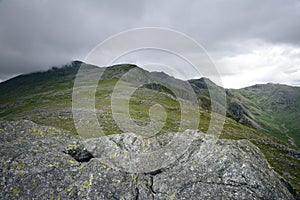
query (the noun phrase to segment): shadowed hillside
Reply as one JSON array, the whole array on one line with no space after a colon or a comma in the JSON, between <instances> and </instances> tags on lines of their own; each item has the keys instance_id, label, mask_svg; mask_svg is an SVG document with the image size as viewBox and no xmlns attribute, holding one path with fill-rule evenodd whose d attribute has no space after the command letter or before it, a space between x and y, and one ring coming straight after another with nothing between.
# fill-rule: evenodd
<instances>
[{"instance_id":1,"label":"shadowed hillside","mask_svg":"<svg viewBox=\"0 0 300 200\"><path fill-rule=\"evenodd\" d=\"M241 116L237 112L235 116L240 116L242 118L248 119L248 123L252 124L260 130L266 133L288 142L292 145L300 147L300 88L277 84L269 84L256 85L238 90L229 90L230 96L230 100L232 107L235 105L239 105L242 111ZM234 109L229 106L229 111Z\"/></svg>"}]
</instances>

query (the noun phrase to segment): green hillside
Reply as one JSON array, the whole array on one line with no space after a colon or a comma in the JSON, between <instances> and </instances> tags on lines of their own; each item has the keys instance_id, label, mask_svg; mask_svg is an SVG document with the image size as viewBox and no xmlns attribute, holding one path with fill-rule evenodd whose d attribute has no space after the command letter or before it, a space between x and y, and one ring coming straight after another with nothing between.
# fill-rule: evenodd
<instances>
[{"instance_id":1,"label":"green hillside","mask_svg":"<svg viewBox=\"0 0 300 200\"><path fill-rule=\"evenodd\" d=\"M296 144L299 145L299 115L300 95L299 88L277 85L268 85L263 87L255 86L239 90L228 90L228 117L223 128L221 138L234 139L248 139L261 149L271 166L282 176L282 181L287 180L286 184L291 184L290 190L295 193L294 189L300 192L300 154L298 148L292 145L285 134L293 138ZM72 112L72 94L75 77L82 63L77 61L60 68L53 68L47 71L18 76L0 84L0 120L8 120L27 119L42 125L47 125L61 128L76 133ZM96 113L99 123L106 134L122 133L112 116L111 103L111 97L114 87L125 73L132 69L137 69L137 73L142 73L144 78L151 80L158 79L176 89L182 101L189 102L191 95L187 88L187 82L176 79L163 73L154 72L150 73L134 65L126 64L103 68L104 74L98 84L95 100ZM144 126L151 122L148 113L150 107L155 104L160 104L165 108L167 115L166 122L160 133L171 131L178 131L181 120L181 113L179 107L179 100L169 88L158 84L143 84L136 89L130 99L130 115L135 123ZM205 133L208 129L210 118L210 95L207 88L214 92L218 92L221 88L206 78L188 81L196 92L200 107L192 102L186 112L192 113L193 109L198 109L200 116L199 129ZM97 68L91 65L84 65L87 75L92 75ZM138 82L139 76L129 76L131 83ZM191 121L195 117L191 113L186 121ZM255 122L262 132L252 127ZM218 103L219 108L225 105ZM125 77L123 84L127 84ZM85 86L89 86L88 81Z\"/></svg>"},{"instance_id":2,"label":"green hillside","mask_svg":"<svg viewBox=\"0 0 300 200\"><path fill-rule=\"evenodd\" d=\"M269 83L269 84L254 85L254 86L236 90L228 90L233 95L231 101L235 101L240 103L243 107L248 118L254 120L251 122L257 123L257 128L263 132L267 133L276 137L284 141L288 141L291 145L295 145L300 146L300 88L277 84L273 84Z\"/></svg>"}]
</instances>

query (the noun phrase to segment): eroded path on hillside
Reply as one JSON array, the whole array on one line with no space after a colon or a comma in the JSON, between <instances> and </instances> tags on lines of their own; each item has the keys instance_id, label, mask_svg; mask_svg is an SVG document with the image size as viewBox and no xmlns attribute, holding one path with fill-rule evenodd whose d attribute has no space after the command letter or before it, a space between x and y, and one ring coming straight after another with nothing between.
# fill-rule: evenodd
<instances>
[{"instance_id":1,"label":"eroded path on hillside","mask_svg":"<svg viewBox=\"0 0 300 200\"><path fill-rule=\"evenodd\" d=\"M284 123L283 125L282 123L282 128L285 130L283 132L288 139L288 141L292 146L296 146L294 139L290 136L288 135L289 129L286 128Z\"/></svg>"}]
</instances>

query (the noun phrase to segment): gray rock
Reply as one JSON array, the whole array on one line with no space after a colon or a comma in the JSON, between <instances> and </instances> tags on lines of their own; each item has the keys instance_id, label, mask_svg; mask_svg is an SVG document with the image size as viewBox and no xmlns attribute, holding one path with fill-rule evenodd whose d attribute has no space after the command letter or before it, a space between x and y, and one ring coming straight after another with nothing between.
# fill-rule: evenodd
<instances>
[{"instance_id":1,"label":"gray rock","mask_svg":"<svg viewBox=\"0 0 300 200\"><path fill-rule=\"evenodd\" d=\"M29 121L19 121L13 122L1 121L0 126L0 156L1 160L0 171L0 193L1 199L142 199L274 199L293 199L293 197L272 169L270 169L266 160L258 148L246 140L235 141L231 140L218 140L212 136L195 131L186 131L183 138L179 133L172 133L156 136L152 138L142 138L131 133L84 140L74 134L52 127L41 126ZM175 159L168 160L167 165L160 165L156 163L166 163L163 157L151 157L158 159L145 163L140 163L144 159L137 159L142 155L152 155L148 152L156 152L163 148L174 149L171 138L188 139L192 138L186 136L193 136L194 141L188 140L187 145L183 145L184 141L173 143L179 145L177 150L168 155ZM135 155L135 164L145 165L148 171L136 173L126 171L128 164L117 162L122 153L109 156L105 153L105 149L114 151L125 152L130 155ZM153 164L152 168L147 166ZM185 147L181 149L181 144Z\"/></svg>"}]
</instances>

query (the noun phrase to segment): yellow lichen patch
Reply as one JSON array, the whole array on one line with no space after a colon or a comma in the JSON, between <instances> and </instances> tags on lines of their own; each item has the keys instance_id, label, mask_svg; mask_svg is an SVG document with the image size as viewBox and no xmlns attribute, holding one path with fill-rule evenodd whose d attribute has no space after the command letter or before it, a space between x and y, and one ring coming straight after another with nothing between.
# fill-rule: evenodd
<instances>
[{"instance_id":1,"label":"yellow lichen patch","mask_svg":"<svg viewBox=\"0 0 300 200\"><path fill-rule=\"evenodd\" d=\"M144 138L142 136L138 135L137 138L138 140L142 140Z\"/></svg>"},{"instance_id":2,"label":"yellow lichen patch","mask_svg":"<svg viewBox=\"0 0 300 200\"><path fill-rule=\"evenodd\" d=\"M33 152L36 153L41 153L41 150L37 149L33 149Z\"/></svg>"},{"instance_id":3,"label":"yellow lichen patch","mask_svg":"<svg viewBox=\"0 0 300 200\"><path fill-rule=\"evenodd\" d=\"M175 199L176 196L174 192L171 196L170 194L170 199Z\"/></svg>"},{"instance_id":4,"label":"yellow lichen patch","mask_svg":"<svg viewBox=\"0 0 300 200\"><path fill-rule=\"evenodd\" d=\"M88 181L85 181L82 186L83 188L87 188L89 185Z\"/></svg>"},{"instance_id":5,"label":"yellow lichen patch","mask_svg":"<svg viewBox=\"0 0 300 200\"><path fill-rule=\"evenodd\" d=\"M25 165L24 164L20 164L16 167L19 169L24 169Z\"/></svg>"},{"instance_id":6,"label":"yellow lichen patch","mask_svg":"<svg viewBox=\"0 0 300 200\"><path fill-rule=\"evenodd\" d=\"M59 196L61 195L54 196L56 195L52 195L51 198L51 200L58 199L62 198Z\"/></svg>"},{"instance_id":7,"label":"yellow lichen patch","mask_svg":"<svg viewBox=\"0 0 300 200\"><path fill-rule=\"evenodd\" d=\"M67 189L67 192L70 193L71 192L73 188L71 187Z\"/></svg>"},{"instance_id":8,"label":"yellow lichen patch","mask_svg":"<svg viewBox=\"0 0 300 200\"><path fill-rule=\"evenodd\" d=\"M28 130L28 131L32 133L36 133L36 128L32 128Z\"/></svg>"},{"instance_id":9,"label":"yellow lichen patch","mask_svg":"<svg viewBox=\"0 0 300 200\"><path fill-rule=\"evenodd\" d=\"M115 179L112 179L112 183L118 183L119 181Z\"/></svg>"},{"instance_id":10,"label":"yellow lichen patch","mask_svg":"<svg viewBox=\"0 0 300 200\"><path fill-rule=\"evenodd\" d=\"M41 131L36 129L37 128L31 128L33 129L29 130L30 132L38 136L39 137L43 137L44 135L45 134Z\"/></svg>"},{"instance_id":11,"label":"yellow lichen patch","mask_svg":"<svg viewBox=\"0 0 300 200\"><path fill-rule=\"evenodd\" d=\"M97 174L101 177L102 177L102 174L100 173Z\"/></svg>"},{"instance_id":12,"label":"yellow lichen patch","mask_svg":"<svg viewBox=\"0 0 300 200\"><path fill-rule=\"evenodd\" d=\"M79 147L75 144L71 145L68 145L68 150L77 150L78 148Z\"/></svg>"},{"instance_id":13,"label":"yellow lichen patch","mask_svg":"<svg viewBox=\"0 0 300 200\"><path fill-rule=\"evenodd\" d=\"M92 176L91 174L89 180L92 181L94 180L93 174Z\"/></svg>"},{"instance_id":14,"label":"yellow lichen patch","mask_svg":"<svg viewBox=\"0 0 300 200\"><path fill-rule=\"evenodd\" d=\"M115 152L114 154L110 154L110 159L113 159L117 157L117 154Z\"/></svg>"},{"instance_id":15,"label":"yellow lichen patch","mask_svg":"<svg viewBox=\"0 0 300 200\"><path fill-rule=\"evenodd\" d=\"M210 157L211 157L215 154L212 153L207 156Z\"/></svg>"},{"instance_id":16,"label":"yellow lichen patch","mask_svg":"<svg viewBox=\"0 0 300 200\"><path fill-rule=\"evenodd\" d=\"M12 190L12 194L15 196L17 196L20 192L21 191L15 188Z\"/></svg>"},{"instance_id":17,"label":"yellow lichen patch","mask_svg":"<svg viewBox=\"0 0 300 200\"><path fill-rule=\"evenodd\" d=\"M49 132L52 134L56 134L60 132L60 131L52 128L48 130L50 131Z\"/></svg>"},{"instance_id":18,"label":"yellow lichen patch","mask_svg":"<svg viewBox=\"0 0 300 200\"><path fill-rule=\"evenodd\" d=\"M23 176L25 174L23 173L25 172L21 171L19 173L18 171L18 176Z\"/></svg>"},{"instance_id":19,"label":"yellow lichen patch","mask_svg":"<svg viewBox=\"0 0 300 200\"><path fill-rule=\"evenodd\" d=\"M56 168L59 168L59 163L55 163L53 166Z\"/></svg>"},{"instance_id":20,"label":"yellow lichen patch","mask_svg":"<svg viewBox=\"0 0 300 200\"><path fill-rule=\"evenodd\" d=\"M75 164L75 161L73 160L69 160L69 162L71 165Z\"/></svg>"},{"instance_id":21,"label":"yellow lichen patch","mask_svg":"<svg viewBox=\"0 0 300 200\"><path fill-rule=\"evenodd\" d=\"M40 131L39 130L37 134L40 136L44 136L44 132Z\"/></svg>"},{"instance_id":22,"label":"yellow lichen patch","mask_svg":"<svg viewBox=\"0 0 300 200\"><path fill-rule=\"evenodd\" d=\"M85 165L80 165L78 169L78 170L82 170L84 166Z\"/></svg>"},{"instance_id":23,"label":"yellow lichen patch","mask_svg":"<svg viewBox=\"0 0 300 200\"><path fill-rule=\"evenodd\" d=\"M103 164L103 168L107 171L109 170L109 166L108 168L105 164Z\"/></svg>"}]
</instances>

